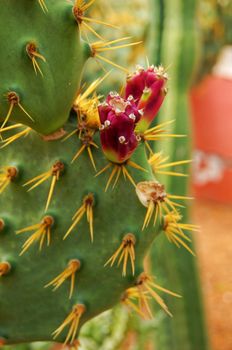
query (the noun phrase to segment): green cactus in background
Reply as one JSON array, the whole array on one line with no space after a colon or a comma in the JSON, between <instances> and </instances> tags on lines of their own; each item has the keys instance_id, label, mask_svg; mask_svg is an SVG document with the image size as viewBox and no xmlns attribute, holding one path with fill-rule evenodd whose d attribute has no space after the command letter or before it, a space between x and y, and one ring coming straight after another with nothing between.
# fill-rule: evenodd
<instances>
[{"instance_id":1,"label":"green cactus in background","mask_svg":"<svg viewBox=\"0 0 232 350\"><path fill-rule=\"evenodd\" d=\"M171 320L164 317L157 327L155 335L154 341L158 349L182 349L187 350L208 349L208 343L204 318L202 307L201 292L199 285L198 269L196 263L196 258L185 250L180 250L172 245L164 245L164 241L161 235L152 249L151 258L153 271L156 271L156 276L164 282L170 281L171 286L177 286L183 297L183 303L176 304L173 298L170 302L174 310L175 317ZM196 55L198 40L195 16L197 4L196 0L188 1L176 0L171 2L164 0L158 1L163 12L163 18L162 43L160 50L161 62L166 66L171 65L169 70L171 75L169 99L166 102L157 119L159 123L167 120L167 116L175 119L172 130L173 133L187 134L189 140L190 138L188 98L187 94L195 71ZM174 161L178 158L185 159L191 157L190 153L191 143L186 139L184 140L176 139L171 143L166 141L161 145L155 145L156 152L162 148L169 156L170 161ZM188 178L184 178L172 177L163 175L160 179L167 187L170 191L174 190L188 195L189 189L189 183ZM189 173L189 168L188 164L181 165L177 164L175 170L178 172ZM188 208L178 208L184 221L188 220ZM173 19L173 13L175 13L175 19ZM191 233L191 226L188 227Z\"/></svg>"}]
</instances>

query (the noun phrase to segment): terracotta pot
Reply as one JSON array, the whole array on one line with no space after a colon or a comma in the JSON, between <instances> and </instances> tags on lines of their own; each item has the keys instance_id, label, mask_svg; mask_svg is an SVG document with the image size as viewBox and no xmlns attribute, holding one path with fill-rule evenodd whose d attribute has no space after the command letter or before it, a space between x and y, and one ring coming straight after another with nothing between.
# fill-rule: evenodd
<instances>
[{"instance_id":1,"label":"terracotta pot","mask_svg":"<svg viewBox=\"0 0 232 350\"><path fill-rule=\"evenodd\" d=\"M190 103L193 123L194 145L193 186L196 197L212 199L227 203L232 203L232 79L214 75L205 77L199 85L191 90L190 95Z\"/></svg>"}]
</instances>

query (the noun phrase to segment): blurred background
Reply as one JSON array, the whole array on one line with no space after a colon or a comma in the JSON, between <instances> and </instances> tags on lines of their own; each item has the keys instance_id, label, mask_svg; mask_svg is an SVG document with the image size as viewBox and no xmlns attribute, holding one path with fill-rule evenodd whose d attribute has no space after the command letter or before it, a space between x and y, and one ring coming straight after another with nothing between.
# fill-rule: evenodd
<instances>
[{"instance_id":1,"label":"blurred background","mask_svg":"<svg viewBox=\"0 0 232 350\"><path fill-rule=\"evenodd\" d=\"M196 198L182 214L189 221L200 226L200 232L192 233L197 257L191 257L189 253L172 246L166 248L160 238L147 263L159 278L165 286L183 295L183 302L167 301L174 316L173 320L167 320L162 312L156 310L154 321L141 321L119 306L112 311L104 314L84 327L81 333L81 350L126 350L207 350L232 350L232 270L231 266L232 250L232 0L96 0L87 16L116 25L118 29L96 24L91 25L105 40L131 37L124 42L142 42L142 44L121 49L104 52L103 56L133 72L137 64L146 66L148 62L156 65L163 64L169 75L169 91L156 123L176 119L174 132L188 134L185 141L165 141L154 146L156 151L162 150L176 160L192 158L189 180L162 178L170 189L180 194L191 193ZM83 80L90 82L112 69L111 73L99 89L99 93L103 94L111 90L120 90L125 79L125 72L100 60L95 60L87 63ZM59 345L43 344L6 348L11 349L60 349ZM82 33L84 39L91 43L99 41L90 31Z\"/></svg>"},{"instance_id":2,"label":"blurred background","mask_svg":"<svg viewBox=\"0 0 232 350\"><path fill-rule=\"evenodd\" d=\"M232 0L226 0L145 0L141 1L131 0L98 0L92 11L92 16L119 26L120 30L103 29L99 25L96 29L108 38L133 36L132 41L143 41L142 45L112 52L108 56L111 60L133 71L136 64L146 65L147 57L151 65L163 64L170 77L168 95L161 110L158 120L180 119L180 124L187 122L189 147L193 161L190 171L189 192L196 198L189 210L190 220L201 227L200 232L194 233L195 248L204 310L205 314L204 318L208 335L208 343L212 350L232 350L232 270L231 266L232 250ZM182 335L180 335L178 345L157 338L148 349L204 350L207 345L203 342L189 344L184 342L180 343ZM104 89L119 90L126 74L114 69L108 82L109 87L104 83ZM183 159L187 152L175 146L173 158ZM96 76L100 73L101 63L91 63L91 72L95 71ZM136 343L139 339L134 336L136 340L126 343L125 348L137 349ZM169 153L172 145L166 142L160 149L164 149ZM167 274L168 266L159 272L161 276ZM161 326L168 332L172 331L172 326ZM153 253L153 261L155 261L158 252ZM190 315L190 327L194 327L193 322ZM176 326L184 326L179 319ZM184 278L190 278L187 271ZM174 280L173 289L176 290L176 284ZM143 344L137 348L144 349ZM160 257L157 261L162 264ZM194 293L190 296L194 299Z\"/></svg>"},{"instance_id":3,"label":"blurred background","mask_svg":"<svg viewBox=\"0 0 232 350\"><path fill-rule=\"evenodd\" d=\"M122 29L122 36L133 35L134 40L143 40L145 45L138 45L137 49L125 50L123 55L117 55L117 62L125 65L125 59L132 66L138 63L145 64L145 56L149 57L150 63L157 64L161 63L168 67L168 72L170 76L170 93L167 97L166 104L171 103L167 100L175 97L175 89L180 94L180 87L176 86L181 79L189 81L185 93L188 100L188 115L182 117L188 118L192 140L192 157L194 161L191 171L190 187L196 199L190 209L190 214L193 222L200 225L201 231L194 234L208 333L211 346L213 350L232 350L232 270L231 266L232 248L232 2L228 0L213 0L185 1L190 10L184 11L182 1L173 1L173 6L167 1L154 1L119 1L111 9L110 15L104 9L104 5L100 5L99 15L105 17L111 23L119 24ZM164 106L163 114L168 113L167 118L171 118L182 111L171 110L173 106ZM182 57L176 58L176 50L187 50ZM179 346L179 350L186 350L187 348ZM176 65L182 65L178 72ZM182 15L186 17L183 25ZM190 76L183 76L186 71ZM114 2L108 1L109 6ZM185 40L190 41L186 45ZM117 17L119 13L119 22Z\"/></svg>"}]
</instances>

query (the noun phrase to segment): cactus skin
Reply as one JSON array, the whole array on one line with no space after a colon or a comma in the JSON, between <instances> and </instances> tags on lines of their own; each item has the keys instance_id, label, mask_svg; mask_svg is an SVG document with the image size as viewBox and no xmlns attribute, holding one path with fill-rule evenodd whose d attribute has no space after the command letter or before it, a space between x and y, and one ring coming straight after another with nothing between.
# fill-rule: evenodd
<instances>
[{"instance_id":1,"label":"cactus skin","mask_svg":"<svg viewBox=\"0 0 232 350\"><path fill-rule=\"evenodd\" d=\"M12 91L16 92L20 99L20 103L34 121L29 118L18 106L14 106L9 120L28 125L39 133L46 134L52 133L63 126L67 119L79 86L80 77L83 66L90 53L88 45L81 40L78 26L72 12L72 3L61 0L50 0L47 4L48 12L43 12L38 0L10 0L2 0L0 15L0 45L1 49L0 66L0 74L1 78L0 93L1 121L6 118L9 108L6 94ZM37 75L34 69L32 61L27 52L26 48L29 43L35 44L38 52L47 62L37 56L36 60L42 72L37 69Z\"/></svg>"},{"instance_id":2,"label":"cactus skin","mask_svg":"<svg viewBox=\"0 0 232 350\"><path fill-rule=\"evenodd\" d=\"M7 344L32 341L47 340L52 340L51 334L59 325L72 309L72 305L78 302L86 304L87 310L81 319L80 326L89 319L119 302L122 292L130 286L134 285L136 277L143 269L143 258L159 230L151 227L141 232L141 228L146 210L139 201L131 184L121 179L114 191L104 193L107 174L94 178L94 173L86 152L81 157L78 161L70 165L74 153L80 145L78 138L73 137L65 142L57 141L44 141L37 133L32 131L26 139L18 140L0 152L0 164L10 164L19 168L18 176L14 182L10 183L1 196L1 217L5 222L5 227L0 236L0 253L1 261L6 260L12 264L12 272L0 278L0 297L2 301L0 307L0 337L5 338ZM21 185L34 176L47 170L57 159L62 161L65 165L64 171L56 185L51 204L46 214L54 217L54 225L51 230L51 247L44 247L40 253L36 244L19 257L22 245L30 233L26 233L16 236L14 231L39 222L44 216L44 206L49 186L48 181L28 193ZM136 237L136 273L134 278L130 273L125 277L121 276L122 272L121 268L104 266L104 264L118 247L124 235L129 232L133 233ZM88 225L85 216L66 240L62 239L71 223L71 217L80 206L83 198L89 192L93 192L96 202L94 209L94 243L90 241ZM82 268L77 272L75 292L72 299L68 300L69 281L64 283L54 294L49 288L42 288L63 270L70 259L80 259ZM153 179L146 160L142 144L136 151L132 159L148 170L148 173L131 169L130 171L136 182ZM104 168L106 161L100 151L93 151L98 169ZM58 340L63 341L62 335Z\"/></svg>"}]
</instances>

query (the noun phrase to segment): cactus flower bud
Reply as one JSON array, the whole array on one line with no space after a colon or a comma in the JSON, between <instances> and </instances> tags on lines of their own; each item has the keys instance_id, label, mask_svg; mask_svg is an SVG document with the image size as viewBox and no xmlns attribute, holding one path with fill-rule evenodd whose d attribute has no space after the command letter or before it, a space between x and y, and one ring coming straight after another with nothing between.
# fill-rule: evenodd
<instances>
[{"instance_id":1,"label":"cactus flower bud","mask_svg":"<svg viewBox=\"0 0 232 350\"><path fill-rule=\"evenodd\" d=\"M149 126L157 114L162 104L165 97L167 91L166 86L166 82L168 78L167 74L162 66L157 67L151 66L146 70L141 67L137 68L137 71L132 75L127 78L127 82L125 90L125 97L128 98L128 96L133 96L136 102L138 109L142 115L139 122L136 127L136 131L142 132L146 130Z\"/></svg>"},{"instance_id":2,"label":"cactus flower bud","mask_svg":"<svg viewBox=\"0 0 232 350\"><path fill-rule=\"evenodd\" d=\"M136 105L134 98L130 96L125 100L116 93L111 92L107 97L106 101L99 105L98 109L101 123L100 132L101 143L103 151L108 160L118 164L124 163L127 159L128 160L137 146L138 142L134 131L135 127L141 116Z\"/></svg>"}]
</instances>

